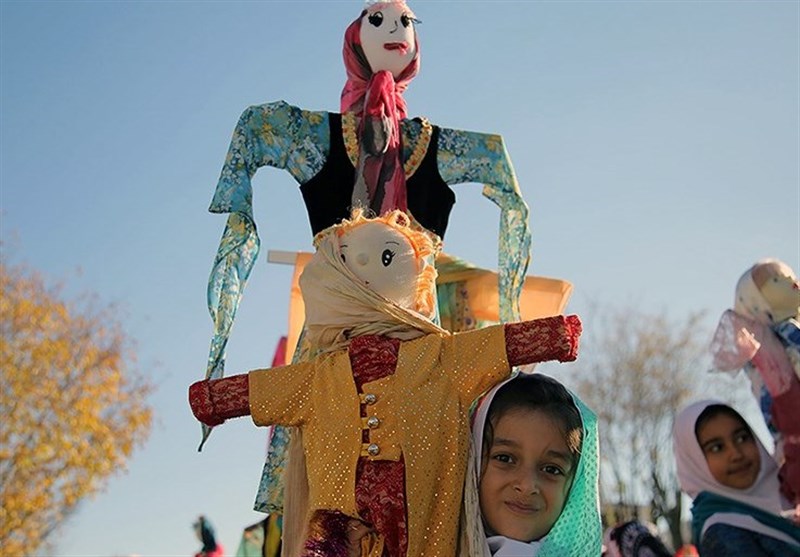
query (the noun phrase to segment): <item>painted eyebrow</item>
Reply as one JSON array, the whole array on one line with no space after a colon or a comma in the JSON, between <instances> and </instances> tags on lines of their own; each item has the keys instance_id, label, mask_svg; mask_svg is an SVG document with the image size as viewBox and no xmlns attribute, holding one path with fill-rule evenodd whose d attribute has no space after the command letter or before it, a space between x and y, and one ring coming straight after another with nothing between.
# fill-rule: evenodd
<instances>
[{"instance_id":1,"label":"painted eyebrow","mask_svg":"<svg viewBox=\"0 0 800 557\"><path fill-rule=\"evenodd\" d=\"M394 244L399 246L400 245L399 242L390 240L388 240L384 243L389 244Z\"/></svg>"}]
</instances>

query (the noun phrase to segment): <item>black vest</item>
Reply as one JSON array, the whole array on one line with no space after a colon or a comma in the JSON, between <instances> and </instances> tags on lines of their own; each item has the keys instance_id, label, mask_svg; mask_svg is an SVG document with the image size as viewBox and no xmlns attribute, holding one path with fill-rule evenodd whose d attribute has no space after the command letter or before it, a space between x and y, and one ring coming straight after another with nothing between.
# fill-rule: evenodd
<instances>
[{"instance_id":1,"label":"black vest","mask_svg":"<svg viewBox=\"0 0 800 557\"><path fill-rule=\"evenodd\" d=\"M347 154L343 138L341 114L329 112L330 142L330 151L324 166L315 176L300 186L314 235L350 216L350 212L355 179L355 169ZM437 147L439 127L433 126L429 147L418 169L406 182L408 210L421 225L443 238L448 222L450 212L455 202L455 195L439 174L437 163Z\"/></svg>"}]
</instances>

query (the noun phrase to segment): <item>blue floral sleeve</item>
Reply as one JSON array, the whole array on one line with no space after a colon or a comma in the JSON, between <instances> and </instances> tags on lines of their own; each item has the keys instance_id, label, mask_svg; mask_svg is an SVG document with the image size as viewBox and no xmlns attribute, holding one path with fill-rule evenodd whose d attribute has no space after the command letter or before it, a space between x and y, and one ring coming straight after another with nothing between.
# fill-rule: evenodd
<instances>
[{"instance_id":1,"label":"blue floral sleeve","mask_svg":"<svg viewBox=\"0 0 800 557\"><path fill-rule=\"evenodd\" d=\"M259 167L268 166L285 169L300 183L307 181L322 168L328 153L330 141L327 113L306 111L281 101L247 108L237 123L209 211L216 213L230 213L213 265L208 285L207 300L214 327L206 374L206 378L218 378L224 375L225 348L240 300L248 278L258 254L260 242L253 217L251 180ZM203 427L203 443L207 438L211 429Z\"/></svg>"},{"instance_id":2,"label":"blue floral sleeve","mask_svg":"<svg viewBox=\"0 0 800 557\"><path fill-rule=\"evenodd\" d=\"M519 299L530 259L531 235L529 225L529 209L523 198L508 154L501 136L442 128L439 134L437 160L440 174L447 184L471 182L484 184L483 195L498 205L501 210L498 257L499 277L500 317L503 322L519 320Z\"/></svg>"}]
</instances>

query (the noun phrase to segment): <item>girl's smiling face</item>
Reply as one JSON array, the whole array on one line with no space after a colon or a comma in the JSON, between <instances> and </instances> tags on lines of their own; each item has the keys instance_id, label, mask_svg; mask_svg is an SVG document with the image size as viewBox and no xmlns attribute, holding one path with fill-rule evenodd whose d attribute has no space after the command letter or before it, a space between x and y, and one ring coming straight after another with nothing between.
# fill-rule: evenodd
<instances>
[{"instance_id":1,"label":"girl's smiling face","mask_svg":"<svg viewBox=\"0 0 800 557\"><path fill-rule=\"evenodd\" d=\"M415 19L413 13L404 2L388 2L369 9L366 14L362 17L360 31L360 43L371 69L373 73L384 70L390 71L396 80L416 55L415 29L414 25Z\"/></svg>"},{"instance_id":2,"label":"girl's smiling face","mask_svg":"<svg viewBox=\"0 0 800 557\"><path fill-rule=\"evenodd\" d=\"M705 421L698 427L696 435L699 444L707 461L709 470L714 478L723 485L735 489L746 489L751 487L757 479L760 469L760 459L758 446L752 432L743 421L727 413L719 413Z\"/></svg>"},{"instance_id":3,"label":"girl's smiling face","mask_svg":"<svg viewBox=\"0 0 800 557\"><path fill-rule=\"evenodd\" d=\"M491 447L485 448L482 460L482 472L479 489L481 511L486 525L492 533L525 542L538 540L548 533L558 518L565 504L574 474L573 463L561 424L549 415L539 410L513 409L500 416L492 426L493 434Z\"/></svg>"}]
</instances>

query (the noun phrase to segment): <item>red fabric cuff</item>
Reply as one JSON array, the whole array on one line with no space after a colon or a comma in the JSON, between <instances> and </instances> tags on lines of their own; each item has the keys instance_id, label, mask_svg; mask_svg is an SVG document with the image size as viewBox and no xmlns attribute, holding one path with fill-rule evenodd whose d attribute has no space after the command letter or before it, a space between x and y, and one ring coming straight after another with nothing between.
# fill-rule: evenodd
<instances>
[{"instance_id":1,"label":"red fabric cuff","mask_svg":"<svg viewBox=\"0 0 800 557\"><path fill-rule=\"evenodd\" d=\"M189 402L195 417L203 423L209 426L215 426L223 423L226 419L243 416L250 414L249 401L249 378L247 374L243 374L221 379L199 381L189 387Z\"/></svg>"},{"instance_id":2,"label":"red fabric cuff","mask_svg":"<svg viewBox=\"0 0 800 557\"><path fill-rule=\"evenodd\" d=\"M189 402L193 413L197 420L208 426L214 426L222 424L225 420L218 418L215 414L208 380L204 380L192 384L189 389Z\"/></svg>"},{"instance_id":3,"label":"red fabric cuff","mask_svg":"<svg viewBox=\"0 0 800 557\"><path fill-rule=\"evenodd\" d=\"M513 366L556 360L563 362L574 361L577 357L579 338L582 331L582 324L577 314L568 316L557 316L516 323L506 324L504 328L508 361Z\"/></svg>"}]
</instances>

